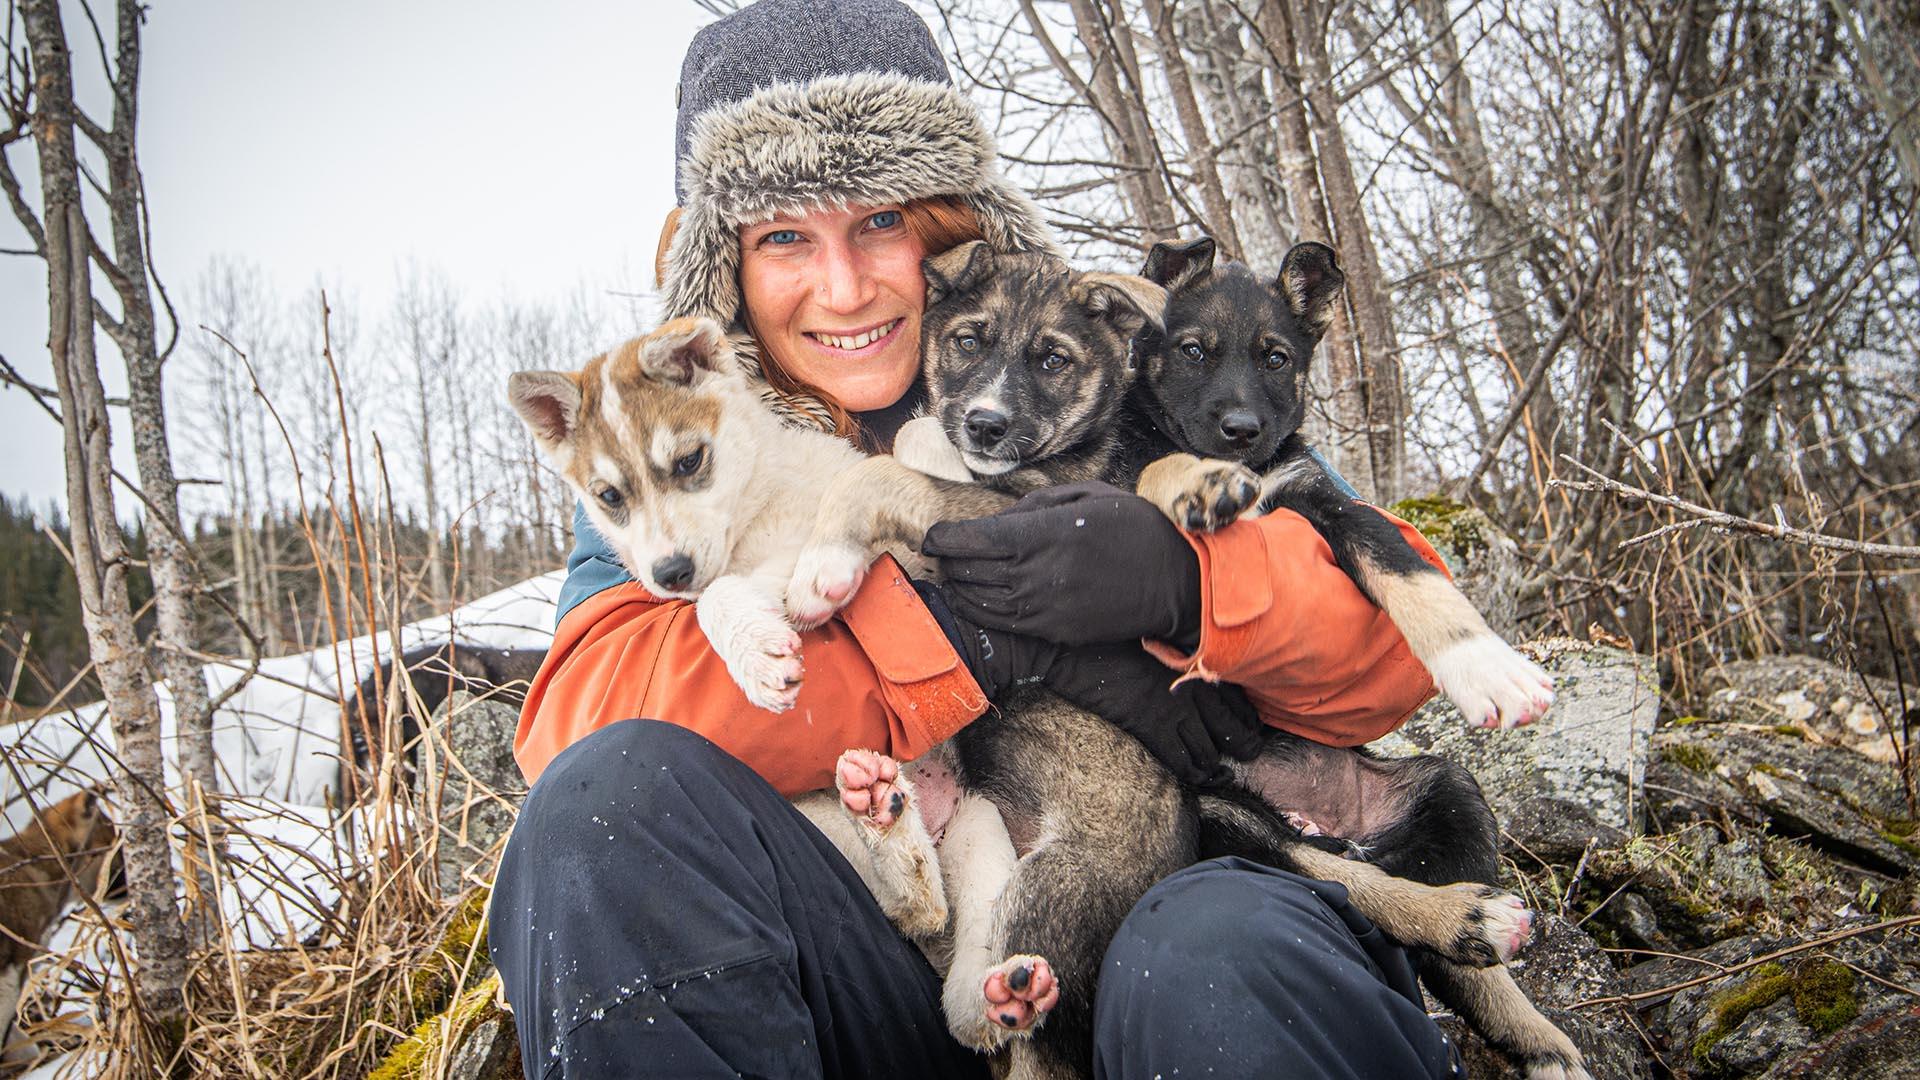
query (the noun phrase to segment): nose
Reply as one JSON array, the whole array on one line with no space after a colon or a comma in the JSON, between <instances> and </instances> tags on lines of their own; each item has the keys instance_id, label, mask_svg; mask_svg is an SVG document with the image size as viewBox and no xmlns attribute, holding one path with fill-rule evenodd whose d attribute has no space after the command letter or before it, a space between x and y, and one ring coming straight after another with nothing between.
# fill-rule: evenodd
<instances>
[{"instance_id":1,"label":"nose","mask_svg":"<svg viewBox=\"0 0 1920 1080\"><path fill-rule=\"evenodd\" d=\"M663 588L676 591L685 587L692 579L694 572L694 564L690 557L679 553L658 560L651 566L651 574L655 582Z\"/></svg>"},{"instance_id":2,"label":"nose","mask_svg":"<svg viewBox=\"0 0 1920 1080\"><path fill-rule=\"evenodd\" d=\"M859 312L876 298L877 288L865 256L856 245L837 238L822 244L819 284L819 300L823 307L835 313L850 314Z\"/></svg>"},{"instance_id":3,"label":"nose","mask_svg":"<svg viewBox=\"0 0 1920 1080\"><path fill-rule=\"evenodd\" d=\"M987 449L1004 439L1008 429L1008 418L1000 412L986 408L973 408L965 415L964 426L967 433L980 449Z\"/></svg>"},{"instance_id":4,"label":"nose","mask_svg":"<svg viewBox=\"0 0 1920 1080\"><path fill-rule=\"evenodd\" d=\"M1262 425L1259 419L1252 411L1244 409L1235 409L1229 411L1222 416L1220 423L1221 434L1234 446L1243 447L1251 444L1261 434Z\"/></svg>"}]
</instances>

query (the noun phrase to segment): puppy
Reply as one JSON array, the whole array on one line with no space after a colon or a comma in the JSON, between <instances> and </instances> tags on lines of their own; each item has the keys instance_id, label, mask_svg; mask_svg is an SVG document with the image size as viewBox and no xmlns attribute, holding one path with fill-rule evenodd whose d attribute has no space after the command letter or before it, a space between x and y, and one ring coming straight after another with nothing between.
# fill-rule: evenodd
<instances>
[{"instance_id":1,"label":"puppy","mask_svg":"<svg viewBox=\"0 0 1920 1080\"><path fill-rule=\"evenodd\" d=\"M10 1039L29 963L75 894L76 887L95 895L106 882L117 833L95 792L84 791L68 796L42 812L18 834L0 841L0 1047Z\"/></svg>"},{"instance_id":2,"label":"puppy","mask_svg":"<svg viewBox=\"0 0 1920 1080\"><path fill-rule=\"evenodd\" d=\"M1331 249L1311 242L1294 247L1271 282L1236 261L1216 268L1211 239L1154 246L1142 274L1169 290L1163 321L1147 327L1135 345L1139 368L1121 424L1126 440L1121 476L1139 469L1139 490L1184 527L1201 531L1281 507L1302 514L1326 540L1340 566L1394 621L1441 688L1470 722L1504 728L1533 721L1552 703L1551 679L1500 639L1446 577L1419 557L1389 520L1339 489L1301 436L1311 356L1336 310L1344 279ZM1433 884L1498 881L1497 828L1472 774L1443 758L1380 759L1363 750L1335 749L1274 731L1253 761L1234 765L1239 784L1313 832L1346 838L1348 851L1393 874ZM1586 1076L1577 1049L1531 1005L1501 966L1459 964L1431 951L1419 951L1421 974L1434 993L1537 1079ZM1237 854L1264 860L1289 838L1271 836L1267 818L1245 813L1228 795L1202 799L1202 855ZM1338 868L1323 865L1305 872L1338 880Z\"/></svg>"},{"instance_id":3,"label":"puppy","mask_svg":"<svg viewBox=\"0 0 1920 1080\"><path fill-rule=\"evenodd\" d=\"M1160 293L1108 275L1076 274L1044 256L999 254L978 243L929 259L924 267L929 289L922 357L930 389L929 442L951 447L982 484L1015 493L1070 479L1116 477L1124 468L1118 431L1119 410L1130 380L1127 342L1158 313ZM1348 885L1358 906L1395 937L1433 950L1459 966L1493 965L1508 959L1524 940L1530 920L1517 900L1481 883L1439 889L1405 880L1321 849L1341 844L1306 838L1248 788L1225 796L1180 795L1181 804L1221 819L1211 831L1221 849ZM939 493L949 488L892 458L875 457L841 475L822 504L813 538L787 591L795 621L817 622L852 593L880 541L917 545L929 525L942 517ZM1023 787L1100 768L1112 748L1109 725L1083 722L1053 739L1025 739L1027 702L1015 702L976 722L956 737L960 780L970 790L990 792L1018 839L1022 824L1072 811L1073 803L1016 803ZM1000 912L1020 911L1057 950L1080 942L1103 946L1139 892L1128 890L1101 911L1057 900L1072 883L1055 881L1050 845L1021 856L992 901ZM1054 961L1061 1003L1033 1041L1034 1059L1084 1069L1086 1028L1075 1020L1090 1006L1092 983L1076 977L1087 968L1069 955L1001 938L986 953L1039 950ZM1089 823L1132 819L1134 828L1096 861L1081 856L1065 863L1102 876L1124 867L1140 889L1155 879L1147 867L1170 867L1164 859L1143 859L1142 840L1170 823L1122 794L1104 799ZM981 900L954 886L952 838L942 852L957 935ZM1149 762L1154 782L1139 789L1159 797L1170 781ZM967 991L958 965L948 974L948 994ZM1481 801L1482 830L1491 836L1492 822ZM1077 844L1100 840L1089 832L1069 838ZM1069 1026L1075 1043L1051 1041ZM1016 1053L1016 1073L1033 1062Z\"/></svg>"}]
</instances>

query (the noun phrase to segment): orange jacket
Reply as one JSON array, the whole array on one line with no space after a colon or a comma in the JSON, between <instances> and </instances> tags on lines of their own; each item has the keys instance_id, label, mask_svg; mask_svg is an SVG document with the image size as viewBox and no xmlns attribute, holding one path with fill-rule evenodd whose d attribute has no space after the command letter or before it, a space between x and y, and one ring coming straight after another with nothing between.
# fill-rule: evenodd
<instances>
[{"instance_id":1,"label":"orange jacket","mask_svg":"<svg viewBox=\"0 0 1920 1080\"><path fill-rule=\"evenodd\" d=\"M687 601L661 601L631 581L601 589L563 611L552 647L528 694L515 740L516 759L531 784L558 752L593 730L623 719L645 716L687 726L711 739L789 795L830 786L835 761L848 747L872 748L904 760L918 756L984 712L986 700L895 562L882 558L848 606L827 625L803 635L804 680L796 708L777 715L751 706L708 644ZM1200 648L1192 657L1149 642L1150 650L1177 669L1242 685L1269 724L1330 745L1358 745L1391 731L1433 692L1432 681L1396 629L1336 565L1326 541L1298 514L1277 512L1190 540L1199 556L1204 600ZM1424 558L1440 567L1440 558L1411 525L1398 524Z\"/></svg>"}]
</instances>

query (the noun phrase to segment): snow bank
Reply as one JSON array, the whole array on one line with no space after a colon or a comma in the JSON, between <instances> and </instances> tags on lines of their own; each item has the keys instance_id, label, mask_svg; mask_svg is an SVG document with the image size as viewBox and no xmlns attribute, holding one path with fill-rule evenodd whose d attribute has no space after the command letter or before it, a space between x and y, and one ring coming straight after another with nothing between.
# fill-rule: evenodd
<instances>
[{"instance_id":1,"label":"snow bank","mask_svg":"<svg viewBox=\"0 0 1920 1080\"><path fill-rule=\"evenodd\" d=\"M352 685L369 669L375 652L373 639L363 636L308 652L264 660L251 680L216 715L214 738L222 791L300 806L323 806L327 790L338 785L340 676ZM101 749L114 745L103 705L95 704L18 723L0 734L35 801L42 804L109 776L110 767ZM506 649L545 649L551 644L556 600L565 571L555 571L483 597L444 615L408 625L400 631L404 649L447 641ZM18 830L30 817L30 806L11 770L0 770L0 791L9 832ZM170 783L176 750L171 696L164 685L158 687ZM215 663L204 668L216 696L246 673L245 663ZM391 637L380 635L379 658L391 656Z\"/></svg>"}]
</instances>

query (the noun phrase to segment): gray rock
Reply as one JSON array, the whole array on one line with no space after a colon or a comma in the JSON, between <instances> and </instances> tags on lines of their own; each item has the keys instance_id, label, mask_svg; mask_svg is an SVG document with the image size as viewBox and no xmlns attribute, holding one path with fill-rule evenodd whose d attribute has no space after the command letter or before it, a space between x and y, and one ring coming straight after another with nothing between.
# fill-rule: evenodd
<instances>
[{"instance_id":1,"label":"gray rock","mask_svg":"<svg viewBox=\"0 0 1920 1080\"><path fill-rule=\"evenodd\" d=\"M1525 798L1513 808L1502 829L1502 852L1517 862L1553 864L1576 862L1590 845L1617 846L1627 840L1627 834L1623 830L1599 821L1586 806L1545 796Z\"/></svg>"},{"instance_id":2,"label":"gray rock","mask_svg":"<svg viewBox=\"0 0 1920 1080\"><path fill-rule=\"evenodd\" d=\"M1835 941L1643 1003L1643 1016L1650 1032L1667 1047L1667 1059L1679 1072L1716 1077L1819 1078L1823 1080L1862 1080L1920 1075L1920 1058L1911 1051L1920 1032L1920 1008L1902 987L1915 986L1920 972L1920 939L1911 927ZM1630 968L1622 978L1627 991L1644 993L1677 985L1719 968L1731 968L1794 944L1790 938L1749 935L1723 941L1685 956L1660 958Z\"/></svg>"},{"instance_id":3,"label":"gray rock","mask_svg":"<svg viewBox=\"0 0 1920 1080\"><path fill-rule=\"evenodd\" d=\"M443 896L457 896L466 889L470 872L481 878L490 877L498 846L509 830L525 793L525 782L513 758L513 742L518 723L518 710L513 706L456 691L435 711L426 733L434 753L422 753L414 781L424 804L437 808L438 833L437 878Z\"/></svg>"},{"instance_id":4,"label":"gray rock","mask_svg":"<svg viewBox=\"0 0 1920 1080\"><path fill-rule=\"evenodd\" d=\"M1920 857L1889 830L1889 823L1905 818L1905 800L1891 768L1839 746L1815 744L1798 737L1723 724L1697 723L1661 729L1654 737L1655 759L1649 771L1648 792L1654 818L1669 829L1687 820L1721 820L1725 817L1767 826L1779 834L1804 837L1825 851L1869 869L1898 876L1920 868Z\"/></svg>"},{"instance_id":5,"label":"gray rock","mask_svg":"<svg viewBox=\"0 0 1920 1080\"><path fill-rule=\"evenodd\" d=\"M1651 657L1562 638L1531 643L1523 648L1555 676L1557 700L1545 718L1523 729L1495 731L1468 727L1452 704L1439 697L1422 708L1390 739L1374 744L1388 754L1407 749L1442 754L1469 768L1480 782L1499 821L1510 821L1525 801L1542 797L1587 808L1595 820L1616 829L1636 832L1648 744L1659 709L1658 683Z\"/></svg>"},{"instance_id":6,"label":"gray rock","mask_svg":"<svg viewBox=\"0 0 1920 1080\"><path fill-rule=\"evenodd\" d=\"M445 1075L448 1080L514 1080L522 1075L517 1048L517 1033L510 1016L497 1012L476 1024L465 1036L449 1058Z\"/></svg>"},{"instance_id":7,"label":"gray rock","mask_svg":"<svg viewBox=\"0 0 1920 1080\"><path fill-rule=\"evenodd\" d=\"M1783 656L1733 662L1709 671L1704 684L1708 692L1705 712L1708 719L1770 726L1791 724L1821 743L1843 746L1885 764L1896 759L1896 742L1902 730L1902 697L1898 685L1891 680L1856 675L1827 661L1805 656Z\"/></svg>"}]
</instances>

